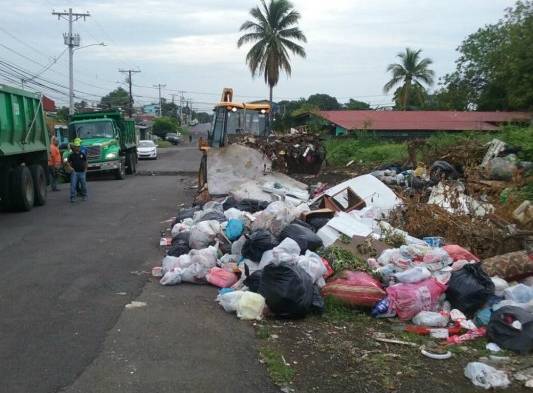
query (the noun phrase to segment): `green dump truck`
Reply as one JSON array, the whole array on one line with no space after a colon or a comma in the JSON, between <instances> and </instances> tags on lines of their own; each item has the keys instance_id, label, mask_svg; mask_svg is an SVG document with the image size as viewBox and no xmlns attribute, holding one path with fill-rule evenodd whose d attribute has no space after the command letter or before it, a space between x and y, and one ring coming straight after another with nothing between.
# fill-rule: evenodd
<instances>
[{"instance_id":1,"label":"green dump truck","mask_svg":"<svg viewBox=\"0 0 533 393\"><path fill-rule=\"evenodd\" d=\"M124 179L126 174L132 174L136 172L137 156L137 140L134 120L124 118L120 112L116 111L91 112L75 114L71 118L68 126L69 130L69 140L73 141L76 137L82 139L82 147L87 153L89 173L108 172L114 173L116 179Z\"/></svg>"},{"instance_id":2,"label":"green dump truck","mask_svg":"<svg viewBox=\"0 0 533 393\"><path fill-rule=\"evenodd\" d=\"M46 203L47 193L47 167L49 143L49 134L46 124L40 95L0 84L0 204L4 207L11 209L28 211L35 205L42 205Z\"/></svg>"}]
</instances>

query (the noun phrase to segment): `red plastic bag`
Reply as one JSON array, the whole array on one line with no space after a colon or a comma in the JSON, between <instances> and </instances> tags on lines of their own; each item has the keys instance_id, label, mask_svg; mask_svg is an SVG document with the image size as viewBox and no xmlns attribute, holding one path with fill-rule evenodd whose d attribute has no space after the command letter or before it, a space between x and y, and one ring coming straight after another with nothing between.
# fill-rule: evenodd
<instances>
[{"instance_id":1,"label":"red plastic bag","mask_svg":"<svg viewBox=\"0 0 533 393\"><path fill-rule=\"evenodd\" d=\"M337 278L329 282L322 289L322 296L331 296L350 305L372 307L375 303L384 298L386 294L378 280L375 279L367 273L361 272L343 271Z\"/></svg>"},{"instance_id":2,"label":"red plastic bag","mask_svg":"<svg viewBox=\"0 0 533 393\"><path fill-rule=\"evenodd\" d=\"M235 284L238 280L238 276L234 273L230 272L218 267L212 267L206 275L206 278L209 283L220 288L228 288Z\"/></svg>"},{"instance_id":3,"label":"red plastic bag","mask_svg":"<svg viewBox=\"0 0 533 393\"><path fill-rule=\"evenodd\" d=\"M465 260L470 261L475 260L473 261L479 262L480 260L479 258L467 250L462 247L458 245L447 245L443 247L442 247L449 255L453 260L455 262L459 260Z\"/></svg>"},{"instance_id":4,"label":"red plastic bag","mask_svg":"<svg viewBox=\"0 0 533 393\"><path fill-rule=\"evenodd\" d=\"M422 311L432 311L441 295L445 292L446 286L440 283L432 277L428 279L414 284L399 283L386 288L386 292L391 303L391 307L397 314L400 319L405 320L410 320L417 314Z\"/></svg>"},{"instance_id":5,"label":"red plastic bag","mask_svg":"<svg viewBox=\"0 0 533 393\"><path fill-rule=\"evenodd\" d=\"M321 259L327 271L323 276L324 279L326 279L330 277L334 274L334 271L329 263L326 259L322 258Z\"/></svg>"}]
</instances>

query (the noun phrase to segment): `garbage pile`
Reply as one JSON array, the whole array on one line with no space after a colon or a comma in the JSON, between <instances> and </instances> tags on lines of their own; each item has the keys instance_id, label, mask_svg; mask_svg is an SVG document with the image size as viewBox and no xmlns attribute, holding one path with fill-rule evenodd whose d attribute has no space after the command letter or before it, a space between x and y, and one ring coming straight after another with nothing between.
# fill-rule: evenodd
<instances>
[{"instance_id":1,"label":"garbage pile","mask_svg":"<svg viewBox=\"0 0 533 393\"><path fill-rule=\"evenodd\" d=\"M319 136L312 133L298 133L282 135L270 136L266 138L262 138L246 135L235 134L230 136L230 142L250 147L262 152L268 159L272 161L272 169L280 172L289 174L294 173L317 174L319 172L326 155L326 153Z\"/></svg>"},{"instance_id":2,"label":"garbage pile","mask_svg":"<svg viewBox=\"0 0 533 393\"><path fill-rule=\"evenodd\" d=\"M424 347L421 353L436 360L452 357L448 347L484 337L490 341L490 349L496 352L504 349L526 355L533 347L533 248L523 246L525 237L513 245L513 252L503 252L493 245L497 239L512 242L512 236L488 219L495 211L490 203L466 195L464 187L456 179L461 177L452 165L437 161L428 173L418 169L408 174L411 188L415 178L425 187L432 183L429 199L425 202L402 199L380 179L388 173L376 173L355 177L330 188L322 186L309 201L309 194L295 188L261 186L262 196L271 196L263 199L242 198L242 190L250 186L239 183L239 191L195 207L180 210L162 244L166 245L166 255L153 272L162 285L177 285L181 283L208 284L220 288L216 300L226 312L235 312L240 319L257 320L270 315L280 318L299 318L324 311L324 297L331 297L349 306L364 308L376 318L397 318L404 323L406 332L429 336L438 342L437 349ZM465 376L484 388L510 385L506 374L484 363L474 362L465 367ZM321 257L332 246L348 251L361 261L360 268L332 269L339 263ZM493 157L486 161L491 168L497 167ZM220 181L219 189L229 185Z\"/></svg>"}]
</instances>

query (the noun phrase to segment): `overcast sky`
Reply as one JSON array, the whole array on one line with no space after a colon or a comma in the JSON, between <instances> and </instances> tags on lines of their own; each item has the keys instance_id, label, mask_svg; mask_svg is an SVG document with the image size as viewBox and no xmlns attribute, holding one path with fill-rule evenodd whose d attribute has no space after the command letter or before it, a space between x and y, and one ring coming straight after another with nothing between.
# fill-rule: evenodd
<instances>
[{"instance_id":1,"label":"overcast sky","mask_svg":"<svg viewBox=\"0 0 533 393\"><path fill-rule=\"evenodd\" d=\"M60 11L71 7L78 12L90 11L91 17L75 23L73 30L81 35L83 45L105 41L106 47L93 46L75 52L75 88L83 92L78 96L96 100L103 94L123 84L124 78L118 71L119 67L142 70L133 77L135 86L134 93L138 104L154 101L158 94L153 84L167 84L162 95L168 98L179 90L186 90L185 97L192 99L196 109L208 110L219 98L223 87L233 87L238 99L251 100L266 97L269 92L261 77L253 80L244 62L247 48L236 48L240 25L247 19L250 8L256 5L257 0L152 0L106 1L0 0L0 59L33 72L41 72L46 65L53 64L41 77L68 86L68 58L65 52L55 64L52 59L64 52L62 33L68 30L67 22L51 15L53 9ZM497 22L503 15L505 8L513 5L515 1L501 0L294 0L293 4L302 14L300 26L308 38L307 59L294 59L292 78L282 76L274 92L275 100L305 97L318 92L334 95L343 103L350 97L376 104L390 104L391 98L383 94L382 88L387 80L386 67L404 47L421 48L424 55L434 60L433 68L438 78L453 70L457 47L466 36L484 25ZM63 103L68 99L56 92L54 98Z\"/></svg>"}]
</instances>

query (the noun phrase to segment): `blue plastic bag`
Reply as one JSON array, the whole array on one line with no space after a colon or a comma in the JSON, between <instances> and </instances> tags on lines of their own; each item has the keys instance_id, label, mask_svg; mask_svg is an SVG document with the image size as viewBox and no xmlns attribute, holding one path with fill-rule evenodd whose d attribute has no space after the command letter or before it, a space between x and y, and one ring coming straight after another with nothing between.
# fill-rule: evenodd
<instances>
[{"instance_id":1,"label":"blue plastic bag","mask_svg":"<svg viewBox=\"0 0 533 393\"><path fill-rule=\"evenodd\" d=\"M244 230L244 225L242 221L238 219L230 219L227 224L225 231L225 234L227 238L231 241L233 241L239 238L242 234Z\"/></svg>"}]
</instances>

